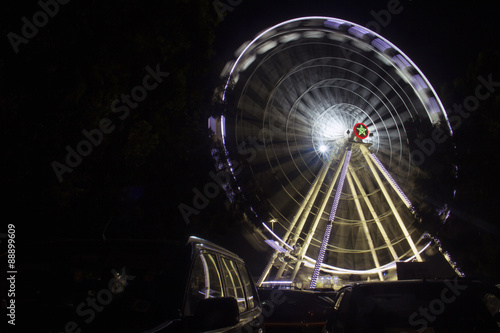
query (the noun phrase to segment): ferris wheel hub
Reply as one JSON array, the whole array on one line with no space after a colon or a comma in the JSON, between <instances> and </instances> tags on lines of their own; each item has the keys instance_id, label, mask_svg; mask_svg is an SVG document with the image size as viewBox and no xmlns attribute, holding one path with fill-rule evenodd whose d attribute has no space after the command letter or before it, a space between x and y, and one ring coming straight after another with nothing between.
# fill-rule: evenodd
<instances>
[{"instance_id":1,"label":"ferris wheel hub","mask_svg":"<svg viewBox=\"0 0 500 333\"><path fill-rule=\"evenodd\" d=\"M326 156L342 154L348 142L353 140L354 134L352 130L355 124L357 124L366 116L362 109L349 103L339 103L331 106L321 112L319 112L311 127L311 132L312 144L316 152L323 160Z\"/></svg>"}]
</instances>

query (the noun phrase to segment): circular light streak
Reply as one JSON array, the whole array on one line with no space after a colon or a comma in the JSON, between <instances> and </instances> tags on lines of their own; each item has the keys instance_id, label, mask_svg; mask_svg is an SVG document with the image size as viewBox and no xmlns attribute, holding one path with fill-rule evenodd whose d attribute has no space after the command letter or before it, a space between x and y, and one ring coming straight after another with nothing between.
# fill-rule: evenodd
<instances>
[{"instance_id":1,"label":"circular light streak","mask_svg":"<svg viewBox=\"0 0 500 333\"><path fill-rule=\"evenodd\" d=\"M221 123L222 140L228 163L238 162L238 174L232 173L246 195L253 210L261 219L267 219L266 214L278 217L273 231L286 240L294 216L319 177L321 166L332 162L317 197L324 195L343 154L352 137L351 129L363 142L391 178L386 184L398 184L403 194L391 194L398 208L405 211L403 216L414 242L421 239L413 222L412 212L406 210L407 203L399 198L407 196L417 207L421 196L418 187L422 171L413 163L410 144L417 138L414 124L423 123L429 126L442 126L451 133L451 127L441 102L428 80L416 65L400 49L378 34L352 22L330 17L303 17L280 23L266 30L240 48L234 61L228 63L222 74L225 82L218 92L225 105L224 117L226 121ZM400 233L391 211L386 204L359 149L354 146L351 164L354 173L347 181L353 185L345 186L330 243L327 248L329 255L323 266L341 270L361 272L378 272L387 267L395 267L395 261L409 259L413 253L405 245L405 237ZM356 210L355 197L365 206L364 197L369 199L377 215L373 215L370 208L364 211L368 230L372 234L375 251L380 260L380 267L374 267L367 244L363 239L362 220ZM315 257L322 237L315 234L306 258ZM298 242L303 242L313 222L311 217L300 232ZM322 214L318 229L324 229L328 214ZM387 225L387 235L383 236L378 229L378 225ZM320 205L314 202L311 215L318 214ZM356 269L342 266L351 261L356 263ZM389 251L391 246L397 249L396 259ZM355 187L357 194L353 195L349 189ZM425 244L419 243L419 252ZM450 213L448 208L442 215Z\"/></svg>"}]
</instances>

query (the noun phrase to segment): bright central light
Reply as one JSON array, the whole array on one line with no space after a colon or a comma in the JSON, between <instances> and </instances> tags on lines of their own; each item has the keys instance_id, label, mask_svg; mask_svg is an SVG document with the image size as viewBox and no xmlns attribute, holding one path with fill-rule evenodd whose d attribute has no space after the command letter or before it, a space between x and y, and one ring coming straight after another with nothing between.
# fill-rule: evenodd
<instances>
[{"instance_id":1,"label":"bright central light","mask_svg":"<svg viewBox=\"0 0 500 333\"><path fill-rule=\"evenodd\" d=\"M320 145L319 150L321 153L326 153L324 152L328 151L328 146L324 145Z\"/></svg>"}]
</instances>

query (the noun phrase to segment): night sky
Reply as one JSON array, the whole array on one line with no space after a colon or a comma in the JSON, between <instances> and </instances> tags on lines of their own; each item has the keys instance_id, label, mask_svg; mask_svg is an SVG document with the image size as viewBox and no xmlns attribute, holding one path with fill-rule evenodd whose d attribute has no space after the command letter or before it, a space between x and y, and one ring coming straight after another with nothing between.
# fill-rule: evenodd
<instances>
[{"instance_id":1,"label":"night sky","mask_svg":"<svg viewBox=\"0 0 500 333\"><path fill-rule=\"evenodd\" d=\"M380 29L380 33L407 54L429 79L447 109L475 93L479 75L500 82L498 11L488 2L409 0L393 1L234 1L222 22L211 1L89 1L73 0L59 6L36 32L29 30L30 38L23 37L24 16L30 21L41 8L37 2L10 1L5 3L1 12L0 94L2 147L2 205L4 212L3 234L8 223L15 223L20 247L36 241L63 238L101 238L104 230L107 237L156 238L176 238L194 234L219 242L241 255L257 276L267 261L268 252L259 252L241 236L242 224L235 217L239 208L230 206L223 194L218 195L187 225L177 207L182 203L191 204L193 189L207 184L213 166L206 126L207 118L213 113L211 99L214 88L220 83L219 73L238 47L264 29L288 19L304 16L329 16ZM465 119L455 136L459 169L456 200L448 224L435 228L443 243L461 266L472 275L499 276L497 261L500 251L497 239L500 235L496 210L500 202L497 188L500 184L496 164L500 159L497 146L499 136L500 86L498 82L491 94L469 118ZM67 166L68 147L74 149L89 136L95 141L81 160L72 159L73 167ZM144 98L137 104L120 96L133 93Z\"/></svg>"}]
</instances>

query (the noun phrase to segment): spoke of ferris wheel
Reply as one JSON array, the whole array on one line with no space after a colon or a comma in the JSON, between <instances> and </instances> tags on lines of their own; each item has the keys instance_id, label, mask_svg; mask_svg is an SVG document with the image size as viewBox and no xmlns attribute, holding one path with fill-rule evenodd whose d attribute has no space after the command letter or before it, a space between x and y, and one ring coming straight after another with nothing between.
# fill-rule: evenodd
<instances>
[{"instance_id":1,"label":"spoke of ferris wheel","mask_svg":"<svg viewBox=\"0 0 500 333\"><path fill-rule=\"evenodd\" d=\"M329 221L327 225L316 262L313 273L310 285L310 289L314 289L316 286L316 282L319 275L320 268L323 261L326 248L331 232L335 216L340 198L350 159L351 154L351 150L349 148L345 154L345 159L340 176L339 181L330 214Z\"/></svg>"},{"instance_id":2,"label":"spoke of ferris wheel","mask_svg":"<svg viewBox=\"0 0 500 333\"><path fill-rule=\"evenodd\" d=\"M299 216L300 216L297 227L293 234L292 238L287 240L287 243L292 247L295 245L300 235L311 210L324 181L330 167L333 161L333 157L329 159L328 163L324 163L313 184L309 190L308 194L303 202L294 218L294 224L296 223ZM288 263L283 262L280 266L275 276L275 280L279 280L281 277ZM290 232L292 229L292 225L289 230Z\"/></svg>"},{"instance_id":3,"label":"spoke of ferris wheel","mask_svg":"<svg viewBox=\"0 0 500 333\"><path fill-rule=\"evenodd\" d=\"M400 260L386 232L384 227L379 218L371 202L369 197L363 188L360 181L358 177L351 166L349 166L349 172L358 188L360 193L364 200L384 240L392 256L395 261Z\"/></svg>"},{"instance_id":4,"label":"spoke of ferris wheel","mask_svg":"<svg viewBox=\"0 0 500 333\"><path fill-rule=\"evenodd\" d=\"M355 205L359 215L365 235L367 243L368 243L372 256L375 266L378 270L380 266L379 262L374 246L370 233L359 199L351 176L348 172L347 175L347 180L354 199ZM379 269L378 274L381 281L385 280L384 279L382 274Z\"/></svg>"},{"instance_id":5,"label":"spoke of ferris wheel","mask_svg":"<svg viewBox=\"0 0 500 333\"><path fill-rule=\"evenodd\" d=\"M413 212L414 210L413 206L409 199L408 198L393 178L385 168L381 162L376 156L374 153L371 153L370 156L383 175L384 175L395 191L408 208Z\"/></svg>"},{"instance_id":6,"label":"spoke of ferris wheel","mask_svg":"<svg viewBox=\"0 0 500 333\"><path fill-rule=\"evenodd\" d=\"M395 217L400 227L416 258L420 263L422 260L420 254L407 229L389 194L378 173L374 166L368 149L364 145L360 145L361 151L379 186Z\"/></svg>"},{"instance_id":7,"label":"spoke of ferris wheel","mask_svg":"<svg viewBox=\"0 0 500 333\"><path fill-rule=\"evenodd\" d=\"M295 278L298 272L312 240L313 236L315 233L332 193L340 173L341 167L344 163L346 154L345 153L338 167L326 193L324 197L320 208L307 235L303 245L301 248L297 258L297 262L291 277L289 281L294 281Z\"/></svg>"}]
</instances>

